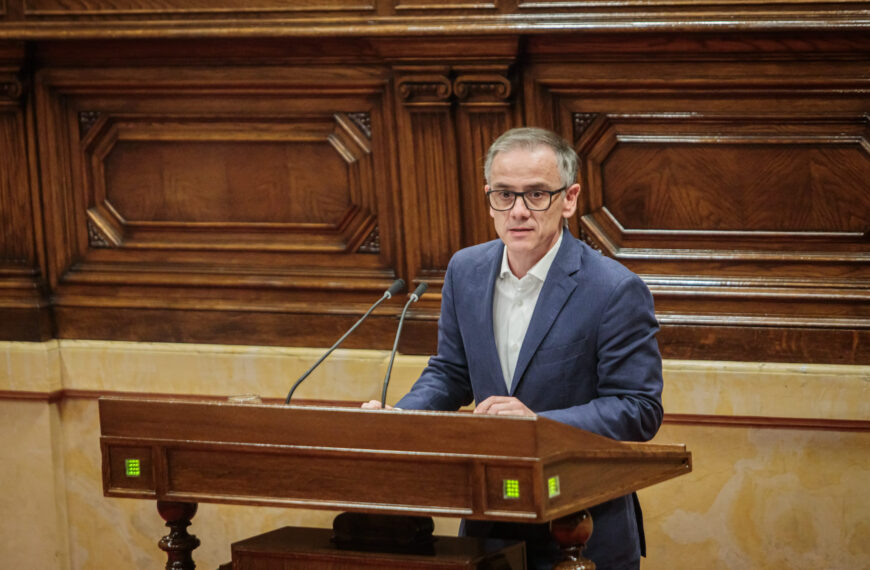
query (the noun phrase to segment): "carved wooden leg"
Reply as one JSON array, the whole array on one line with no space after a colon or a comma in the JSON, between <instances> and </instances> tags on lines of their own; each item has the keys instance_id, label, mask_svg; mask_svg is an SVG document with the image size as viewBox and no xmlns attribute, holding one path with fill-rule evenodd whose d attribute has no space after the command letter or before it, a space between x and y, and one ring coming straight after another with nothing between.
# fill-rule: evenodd
<instances>
[{"instance_id":1,"label":"carved wooden leg","mask_svg":"<svg viewBox=\"0 0 870 570\"><path fill-rule=\"evenodd\" d=\"M584 510L551 522L551 534L561 547L565 559L553 568L556 570L595 570L596 566L594 562L582 556L582 551L591 535L593 528L593 523L591 515L588 511Z\"/></svg>"},{"instance_id":2,"label":"carved wooden leg","mask_svg":"<svg viewBox=\"0 0 870 570\"><path fill-rule=\"evenodd\" d=\"M197 503L158 501L157 506L158 512L166 522L166 526L170 528L170 533L159 541L159 547L167 553L168 558L165 568L169 570L194 570L195 566L192 557L192 551L200 545L199 539L194 535L188 534L187 527L191 524L191 520L197 511Z\"/></svg>"}]
</instances>

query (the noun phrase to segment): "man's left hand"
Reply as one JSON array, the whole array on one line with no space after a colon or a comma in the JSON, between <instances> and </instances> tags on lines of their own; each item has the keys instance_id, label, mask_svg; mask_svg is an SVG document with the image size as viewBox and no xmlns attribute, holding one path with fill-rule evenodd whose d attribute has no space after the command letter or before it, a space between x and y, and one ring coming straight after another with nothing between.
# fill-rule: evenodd
<instances>
[{"instance_id":1,"label":"man's left hand","mask_svg":"<svg viewBox=\"0 0 870 570\"><path fill-rule=\"evenodd\" d=\"M490 396L478 405L473 412L476 414L499 415L528 416L533 417L537 415L516 398L504 396Z\"/></svg>"}]
</instances>

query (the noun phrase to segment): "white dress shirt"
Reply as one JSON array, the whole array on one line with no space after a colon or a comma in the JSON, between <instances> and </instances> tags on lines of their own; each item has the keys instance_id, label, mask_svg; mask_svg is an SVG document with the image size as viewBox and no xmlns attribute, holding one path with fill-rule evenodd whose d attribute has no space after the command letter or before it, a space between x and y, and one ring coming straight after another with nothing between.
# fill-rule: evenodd
<instances>
[{"instance_id":1,"label":"white dress shirt","mask_svg":"<svg viewBox=\"0 0 870 570\"><path fill-rule=\"evenodd\" d=\"M519 279L510 271L506 247L503 252L501 270L496 280L493 298L493 325L495 341L504 379L509 393L520 350L522 345L540 293L548 272L562 242L561 234L556 243L527 273L523 278Z\"/></svg>"}]
</instances>

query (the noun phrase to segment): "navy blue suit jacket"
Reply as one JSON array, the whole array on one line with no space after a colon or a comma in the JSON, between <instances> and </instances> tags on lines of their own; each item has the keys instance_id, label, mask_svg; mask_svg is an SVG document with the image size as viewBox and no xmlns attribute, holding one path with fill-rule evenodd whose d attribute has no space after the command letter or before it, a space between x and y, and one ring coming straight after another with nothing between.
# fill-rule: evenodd
<instances>
[{"instance_id":1,"label":"navy blue suit jacket","mask_svg":"<svg viewBox=\"0 0 870 570\"><path fill-rule=\"evenodd\" d=\"M661 392L662 388L661 359L655 336L658 329L651 294L641 279L614 260L604 257L565 231L560 248L545 280L523 343L509 391L504 381L494 338L492 313L494 286L501 265L503 242L496 240L461 250L451 258L444 280L437 351L409 393L395 405L404 409L453 410L493 395L514 396L539 415L618 440L644 441L653 437L662 421ZM642 533L639 513L635 513L636 500L630 495L592 508L595 529L585 552L602 569L640 558Z\"/></svg>"}]
</instances>

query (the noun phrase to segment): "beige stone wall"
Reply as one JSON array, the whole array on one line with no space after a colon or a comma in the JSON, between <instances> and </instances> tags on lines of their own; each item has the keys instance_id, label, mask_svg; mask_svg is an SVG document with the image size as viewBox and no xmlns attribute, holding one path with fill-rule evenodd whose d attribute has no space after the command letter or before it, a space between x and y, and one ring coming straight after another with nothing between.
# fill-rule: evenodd
<instances>
[{"instance_id":1,"label":"beige stone wall","mask_svg":"<svg viewBox=\"0 0 870 570\"><path fill-rule=\"evenodd\" d=\"M642 491L650 555L643 568L864 568L870 558L870 490L870 436L865 428L870 415L870 367L667 361L665 407L673 420L663 426L656 441L686 443L695 456L693 473ZM53 341L45 343L0 343L0 514L0 556L4 567L58 569L161 568L165 561L155 542L166 532L152 502L103 497L100 477L99 432L96 395L103 392L123 392L223 396L253 392L267 398L283 398L290 383L321 355L321 350L81 341ZM202 504L190 530L203 541L195 553L198 568L213 568L230 559L229 543L283 525L329 526L334 512ZM380 351L339 350L297 390L297 398L358 401L379 397L388 354ZM425 358L398 356L388 399L394 401L406 391L425 364ZM436 529L443 534L456 532L456 520L439 518ZM68 397L50 402L48 396L61 390ZM741 424L729 419L735 416L758 418ZM838 420L859 420L864 424L842 424Z\"/></svg>"}]
</instances>

